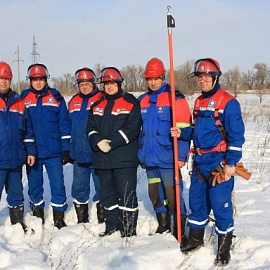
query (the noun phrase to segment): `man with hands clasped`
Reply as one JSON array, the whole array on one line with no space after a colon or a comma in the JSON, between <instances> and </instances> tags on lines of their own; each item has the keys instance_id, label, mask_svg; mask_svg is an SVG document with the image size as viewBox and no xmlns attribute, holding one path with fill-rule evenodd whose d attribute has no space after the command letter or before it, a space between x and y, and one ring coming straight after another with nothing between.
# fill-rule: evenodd
<instances>
[{"instance_id":1,"label":"man with hands clasped","mask_svg":"<svg viewBox=\"0 0 270 270\"><path fill-rule=\"evenodd\" d=\"M87 132L89 140L94 152L94 156L93 165L97 171L97 174L100 180L100 201L105 209L105 231L101 236L110 235L116 231L120 231L122 237L128 237L136 235L136 230L138 215L138 204L136 191L137 181L137 174L138 160L137 156L138 150L138 141L141 125L140 108L139 101L132 95L128 93L124 93L121 87L123 80L122 76L119 70L114 67L107 67L101 71L99 82L104 84L104 95L96 102L92 105L90 110L87 128Z\"/></svg>"}]
</instances>

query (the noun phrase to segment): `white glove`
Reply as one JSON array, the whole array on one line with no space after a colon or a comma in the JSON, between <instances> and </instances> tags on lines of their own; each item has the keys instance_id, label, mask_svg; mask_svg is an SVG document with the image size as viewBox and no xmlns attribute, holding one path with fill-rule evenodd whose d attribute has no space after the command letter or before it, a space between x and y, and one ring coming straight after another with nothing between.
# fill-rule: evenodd
<instances>
[{"instance_id":1,"label":"white glove","mask_svg":"<svg viewBox=\"0 0 270 270\"><path fill-rule=\"evenodd\" d=\"M97 145L102 152L106 153L110 151L111 150L111 146L108 144L112 141L110 140L105 139L101 140L98 144L97 142Z\"/></svg>"}]
</instances>

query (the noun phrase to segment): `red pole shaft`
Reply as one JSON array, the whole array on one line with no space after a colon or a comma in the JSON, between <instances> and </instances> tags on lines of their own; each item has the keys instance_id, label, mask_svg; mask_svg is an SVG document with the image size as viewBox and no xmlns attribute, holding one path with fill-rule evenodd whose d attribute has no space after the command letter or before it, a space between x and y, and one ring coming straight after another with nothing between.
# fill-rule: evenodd
<instances>
[{"instance_id":1,"label":"red pole shaft","mask_svg":"<svg viewBox=\"0 0 270 270\"><path fill-rule=\"evenodd\" d=\"M175 179L176 195L176 209L177 225L177 229L178 241L181 245L182 240L181 223L181 216L180 195L180 181L179 176L178 155L178 146L177 137L173 137L174 160ZM168 32L169 49L170 69L170 75L171 93L172 115L172 122L174 128L176 125L176 114L175 89L174 68L173 54L172 35L172 31L169 27Z\"/></svg>"}]
</instances>

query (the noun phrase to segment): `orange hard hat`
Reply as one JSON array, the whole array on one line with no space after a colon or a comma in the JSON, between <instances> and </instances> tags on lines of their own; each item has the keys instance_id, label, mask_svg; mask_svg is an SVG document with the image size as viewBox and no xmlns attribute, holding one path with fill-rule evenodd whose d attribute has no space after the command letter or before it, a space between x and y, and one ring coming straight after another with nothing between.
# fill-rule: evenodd
<instances>
[{"instance_id":1,"label":"orange hard hat","mask_svg":"<svg viewBox=\"0 0 270 270\"><path fill-rule=\"evenodd\" d=\"M27 76L26 78L29 79L36 78L40 78L45 77L47 80L50 76L46 66L42 64L33 64L28 67Z\"/></svg>"},{"instance_id":2,"label":"orange hard hat","mask_svg":"<svg viewBox=\"0 0 270 270\"><path fill-rule=\"evenodd\" d=\"M200 59L195 62L193 70L188 77L189 78L191 78L197 76L201 74L208 74L213 77L218 76L220 76L222 73L220 69L220 65L219 64L215 59L211 58L203 58L205 59Z\"/></svg>"},{"instance_id":3,"label":"orange hard hat","mask_svg":"<svg viewBox=\"0 0 270 270\"><path fill-rule=\"evenodd\" d=\"M11 68L6 62L0 62L0 78L11 79L12 79L13 76Z\"/></svg>"},{"instance_id":4,"label":"orange hard hat","mask_svg":"<svg viewBox=\"0 0 270 270\"><path fill-rule=\"evenodd\" d=\"M146 79L149 78L157 78L161 76L166 73L166 68L165 70L163 62L160 59L156 58L153 58L147 62L144 74L144 76Z\"/></svg>"},{"instance_id":5,"label":"orange hard hat","mask_svg":"<svg viewBox=\"0 0 270 270\"><path fill-rule=\"evenodd\" d=\"M124 80L120 72L117 68L113 67L107 67L102 70L99 77L99 83L101 83L113 81L117 83L121 83Z\"/></svg>"},{"instance_id":6,"label":"orange hard hat","mask_svg":"<svg viewBox=\"0 0 270 270\"><path fill-rule=\"evenodd\" d=\"M96 83L96 76L93 70L89 68L85 67L80 69L79 69L75 72L75 76L74 83L75 84L82 82L87 81L94 83Z\"/></svg>"}]
</instances>

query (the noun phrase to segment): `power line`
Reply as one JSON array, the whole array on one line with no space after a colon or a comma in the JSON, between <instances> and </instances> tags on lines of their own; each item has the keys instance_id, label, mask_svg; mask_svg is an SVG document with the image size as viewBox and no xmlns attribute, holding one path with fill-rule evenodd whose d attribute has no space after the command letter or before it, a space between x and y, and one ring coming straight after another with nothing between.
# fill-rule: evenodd
<instances>
[{"instance_id":1,"label":"power line","mask_svg":"<svg viewBox=\"0 0 270 270\"><path fill-rule=\"evenodd\" d=\"M18 50L14 53L17 54L17 59L15 60L13 60L13 62L17 62L18 68L18 78L17 85L18 89L17 90L20 95L21 90L20 85L20 62L24 62L24 60L20 60L19 47L18 45L17 49Z\"/></svg>"},{"instance_id":2,"label":"power line","mask_svg":"<svg viewBox=\"0 0 270 270\"><path fill-rule=\"evenodd\" d=\"M38 63L37 62L37 56L41 55L36 51L37 43L35 41L35 36L33 36L33 43L31 55L32 55L32 64Z\"/></svg>"}]
</instances>

